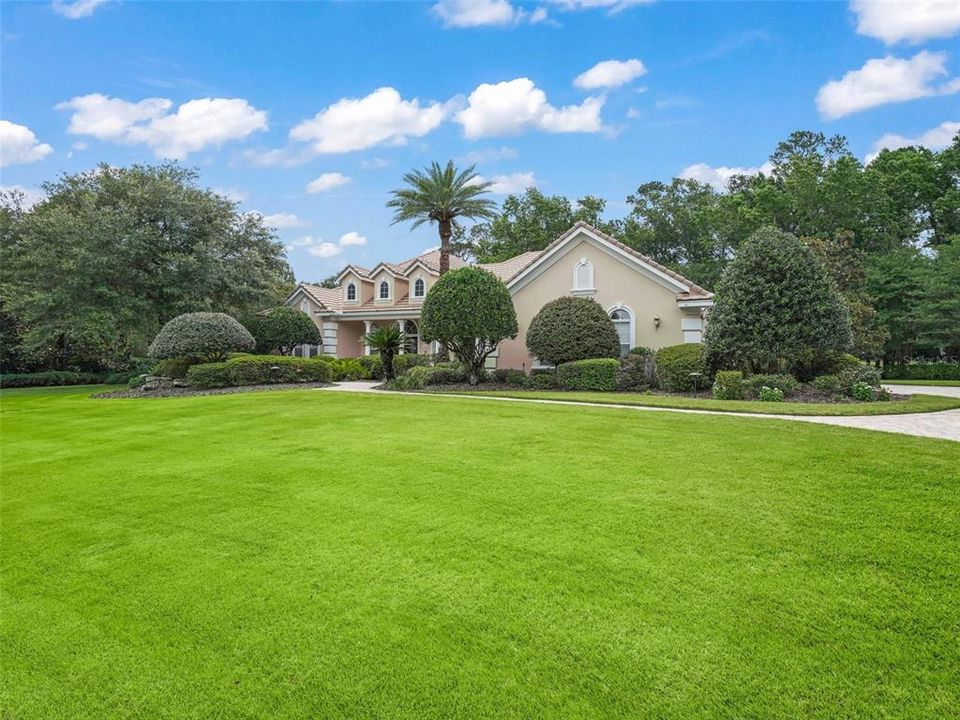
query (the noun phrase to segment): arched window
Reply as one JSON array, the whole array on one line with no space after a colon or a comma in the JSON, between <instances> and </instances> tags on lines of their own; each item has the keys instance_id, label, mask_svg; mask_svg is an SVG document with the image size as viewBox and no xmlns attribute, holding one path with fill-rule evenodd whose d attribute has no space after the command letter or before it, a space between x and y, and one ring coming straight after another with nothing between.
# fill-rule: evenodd
<instances>
[{"instance_id":1,"label":"arched window","mask_svg":"<svg viewBox=\"0 0 960 720\"><path fill-rule=\"evenodd\" d=\"M390 290L389 283L385 280L380 282L379 287L379 299L390 299Z\"/></svg>"},{"instance_id":2,"label":"arched window","mask_svg":"<svg viewBox=\"0 0 960 720\"><path fill-rule=\"evenodd\" d=\"M425 295L425 284L422 278L416 278L414 285L414 298L423 298Z\"/></svg>"},{"instance_id":3,"label":"arched window","mask_svg":"<svg viewBox=\"0 0 960 720\"><path fill-rule=\"evenodd\" d=\"M405 353L417 354L419 347L419 333L417 325L412 321L408 320L404 322L403 329L405 337Z\"/></svg>"},{"instance_id":4,"label":"arched window","mask_svg":"<svg viewBox=\"0 0 960 720\"><path fill-rule=\"evenodd\" d=\"M594 272L592 264L585 258L581 258L574 268L573 290L594 290Z\"/></svg>"},{"instance_id":5,"label":"arched window","mask_svg":"<svg viewBox=\"0 0 960 720\"><path fill-rule=\"evenodd\" d=\"M619 337L621 354L626 355L633 346L633 316L629 309L622 307L615 307L609 314Z\"/></svg>"},{"instance_id":6,"label":"arched window","mask_svg":"<svg viewBox=\"0 0 960 720\"><path fill-rule=\"evenodd\" d=\"M356 301L357 297L357 289L355 284L352 282L347 285L346 292L346 299L349 301Z\"/></svg>"}]
</instances>

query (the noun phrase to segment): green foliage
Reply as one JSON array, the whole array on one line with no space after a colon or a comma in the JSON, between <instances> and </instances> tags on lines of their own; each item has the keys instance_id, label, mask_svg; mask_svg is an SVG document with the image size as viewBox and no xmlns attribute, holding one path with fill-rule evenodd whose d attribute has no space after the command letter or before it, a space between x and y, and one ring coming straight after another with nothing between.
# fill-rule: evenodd
<instances>
[{"instance_id":1,"label":"green foliage","mask_svg":"<svg viewBox=\"0 0 960 720\"><path fill-rule=\"evenodd\" d=\"M786 374L756 374L748 377L743 381L744 387L754 396L758 396L762 387L767 387L779 390L786 396L791 395L799 389L800 385L797 379L790 375Z\"/></svg>"},{"instance_id":2,"label":"green foliage","mask_svg":"<svg viewBox=\"0 0 960 720\"><path fill-rule=\"evenodd\" d=\"M862 402L872 402L878 399L878 389L866 382L856 381L850 388L850 395L856 400Z\"/></svg>"},{"instance_id":3,"label":"green foliage","mask_svg":"<svg viewBox=\"0 0 960 720\"><path fill-rule=\"evenodd\" d=\"M384 326L376 327L363 337L362 342L380 356L383 378L390 381L395 377L394 358L404 346L406 342L406 336L395 323Z\"/></svg>"},{"instance_id":4,"label":"green foliage","mask_svg":"<svg viewBox=\"0 0 960 720\"><path fill-rule=\"evenodd\" d=\"M191 386L203 389L264 384L311 382L329 382L333 376L333 367L331 362L318 358L303 358L287 356L260 356L252 355L232 359L225 362L194 365L189 368L187 376Z\"/></svg>"},{"instance_id":5,"label":"green foliage","mask_svg":"<svg viewBox=\"0 0 960 720\"><path fill-rule=\"evenodd\" d=\"M600 304L590 298L563 296L544 305L532 320L526 334L526 348L542 362L557 366L574 361L595 358L620 358L619 338L610 317Z\"/></svg>"},{"instance_id":6,"label":"green foliage","mask_svg":"<svg viewBox=\"0 0 960 720\"><path fill-rule=\"evenodd\" d=\"M366 379L383 379L383 364L379 355L367 355L356 358L365 371Z\"/></svg>"},{"instance_id":7,"label":"green foliage","mask_svg":"<svg viewBox=\"0 0 960 720\"><path fill-rule=\"evenodd\" d=\"M778 388L773 388L766 386L760 386L758 393L758 399L763 402L782 402L784 398L784 392Z\"/></svg>"},{"instance_id":8,"label":"green foliage","mask_svg":"<svg viewBox=\"0 0 960 720\"><path fill-rule=\"evenodd\" d=\"M712 390L713 395L716 399L725 400L742 400L744 397L743 375L741 371L718 371L715 376L714 384Z\"/></svg>"},{"instance_id":9,"label":"green foliage","mask_svg":"<svg viewBox=\"0 0 960 720\"><path fill-rule=\"evenodd\" d=\"M97 384L104 382L104 375L95 373L65 371L44 371L31 373L9 373L0 375L0 388L13 388L72 385Z\"/></svg>"},{"instance_id":10,"label":"green foliage","mask_svg":"<svg viewBox=\"0 0 960 720\"><path fill-rule=\"evenodd\" d=\"M199 364L200 361L195 358L189 357L174 357L161 360L155 365L153 372L158 376L179 379L185 378L189 369L192 365Z\"/></svg>"},{"instance_id":11,"label":"green foliage","mask_svg":"<svg viewBox=\"0 0 960 720\"><path fill-rule=\"evenodd\" d=\"M559 386L558 378L555 372L531 372L526 379L525 386L530 389L538 390L557 389Z\"/></svg>"},{"instance_id":12,"label":"green foliage","mask_svg":"<svg viewBox=\"0 0 960 720\"><path fill-rule=\"evenodd\" d=\"M464 366L471 384L479 382L486 359L504 339L516 337L518 329L516 315L511 296L504 283L490 272L474 267L464 267L445 274L432 286L423 302L420 325L422 335L425 341L436 340L449 349Z\"/></svg>"},{"instance_id":13,"label":"green foliage","mask_svg":"<svg viewBox=\"0 0 960 720\"><path fill-rule=\"evenodd\" d=\"M161 359L189 356L209 361L223 360L232 351L252 350L255 345L254 338L245 327L232 317L223 313L211 313L203 312L183 314L166 323L154 339L148 350L151 357Z\"/></svg>"},{"instance_id":14,"label":"green foliage","mask_svg":"<svg viewBox=\"0 0 960 720\"><path fill-rule=\"evenodd\" d=\"M911 363L886 365L883 367L882 376L887 379L910 380L960 380L960 361L943 361L937 362L915 361Z\"/></svg>"},{"instance_id":15,"label":"green foliage","mask_svg":"<svg viewBox=\"0 0 960 720\"><path fill-rule=\"evenodd\" d=\"M880 370L870 365L862 363L855 367L848 367L839 373L839 377L845 388L849 388L854 384L860 382L867 384L873 387L880 387L881 383L881 374Z\"/></svg>"},{"instance_id":16,"label":"green foliage","mask_svg":"<svg viewBox=\"0 0 960 720\"><path fill-rule=\"evenodd\" d=\"M256 315L246 325L256 341L256 352L264 355L278 350L282 355L290 355L295 347L302 344L321 345L323 341L319 328L306 313L287 306L282 305L269 310L265 315Z\"/></svg>"},{"instance_id":17,"label":"green foliage","mask_svg":"<svg viewBox=\"0 0 960 720\"><path fill-rule=\"evenodd\" d=\"M462 366L454 362L441 365L433 366L418 365L411 368L405 373L397 376L394 380L389 383L388 387L393 390L407 391L418 390L430 385L458 384L467 381L467 374Z\"/></svg>"},{"instance_id":18,"label":"green foliage","mask_svg":"<svg viewBox=\"0 0 960 720\"><path fill-rule=\"evenodd\" d=\"M706 387L709 380L704 348L700 343L686 343L661 348L656 352L655 359L656 377L658 385L665 390L673 392L686 392ZM695 373L699 373L701 377L690 377Z\"/></svg>"},{"instance_id":19,"label":"green foliage","mask_svg":"<svg viewBox=\"0 0 960 720\"><path fill-rule=\"evenodd\" d=\"M493 371L492 375L492 379L495 383L518 387L524 386L527 376L522 370L514 369L505 369L501 368Z\"/></svg>"},{"instance_id":20,"label":"green foliage","mask_svg":"<svg viewBox=\"0 0 960 720\"><path fill-rule=\"evenodd\" d=\"M764 228L754 234L743 244L720 282L705 334L705 341L711 366L716 367L741 367L755 372L780 369L785 366L801 374L808 372L828 354L849 350L852 340L849 313L834 285L815 253L793 235L771 228Z\"/></svg>"},{"instance_id":21,"label":"green foliage","mask_svg":"<svg viewBox=\"0 0 960 720\"><path fill-rule=\"evenodd\" d=\"M823 393L831 395L839 395L843 393L844 389L844 384L838 375L834 374L816 376L811 383L814 388Z\"/></svg>"},{"instance_id":22,"label":"green foliage","mask_svg":"<svg viewBox=\"0 0 960 720\"><path fill-rule=\"evenodd\" d=\"M332 359L329 363L331 371L331 380L338 381L366 380L371 378L370 372L358 358L344 358L340 359Z\"/></svg>"},{"instance_id":23,"label":"green foliage","mask_svg":"<svg viewBox=\"0 0 960 720\"><path fill-rule=\"evenodd\" d=\"M618 389L625 390L644 390L648 389L656 384L655 360L653 351L646 348L634 348L625 357L621 358L617 384ZM638 353L633 351L640 349L647 352Z\"/></svg>"},{"instance_id":24,"label":"green foliage","mask_svg":"<svg viewBox=\"0 0 960 720\"><path fill-rule=\"evenodd\" d=\"M459 217L474 219L488 219L496 216L496 203L485 196L493 183L481 180L473 165L459 172L451 159L444 167L436 162L425 168L405 174L403 179L407 187L391 191L392 198L386 205L394 210L393 223L411 221L414 229L425 223L437 223L441 241L441 252L439 272L442 277L449 269L450 242L455 220Z\"/></svg>"},{"instance_id":25,"label":"green foliage","mask_svg":"<svg viewBox=\"0 0 960 720\"><path fill-rule=\"evenodd\" d=\"M397 375L402 375L411 368L419 366L431 365L431 356L428 354L423 354L405 353L394 358L394 370Z\"/></svg>"},{"instance_id":26,"label":"green foliage","mask_svg":"<svg viewBox=\"0 0 960 720\"><path fill-rule=\"evenodd\" d=\"M613 391L617 389L617 383L620 361L611 357L579 360L561 364L557 368L557 382L560 388L567 390L582 390Z\"/></svg>"},{"instance_id":27,"label":"green foliage","mask_svg":"<svg viewBox=\"0 0 960 720\"><path fill-rule=\"evenodd\" d=\"M0 264L3 268L3 297L23 327L23 349L43 367L121 370L132 353L141 352L165 321L186 312L216 310L242 316L279 301L290 289L293 279L282 245L264 225L261 216L239 212L235 203L201 187L197 173L172 163L155 166L136 165L124 168L101 165L92 171L65 175L42 186L49 199L26 210L12 210L8 198L0 198Z\"/></svg>"}]
</instances>

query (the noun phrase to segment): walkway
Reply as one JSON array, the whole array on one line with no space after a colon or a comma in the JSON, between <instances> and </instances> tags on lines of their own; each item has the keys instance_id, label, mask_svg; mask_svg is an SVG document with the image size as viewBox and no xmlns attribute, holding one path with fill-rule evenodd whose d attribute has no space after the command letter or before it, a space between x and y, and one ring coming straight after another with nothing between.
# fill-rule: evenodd
<instances>
[{"instance_id":1,"label":"walkway","mask_svg":"<svg viewBox=\"0 0 960 720\"><path fill-rule=\"evenodd\" d=\"M785 420L823 424L951 440L960 442L960 409L929 413L918 413L876 416L806 416L723 412L706 410L679 409L619 404L600 404L566 400L549 400L483 396L453 393L408 393L423 397L450 397L474 400L547 404L621 409L637 411L668 412L692 414L717 415L730 417ZM351 381L320 389L325 392L383 392L372 389L379 383L360 381ZM927 386L896 386L896 392L903 394L920 393L959 396L947 391L958 391L960 388Z\"/></svg>"}]
</instances>

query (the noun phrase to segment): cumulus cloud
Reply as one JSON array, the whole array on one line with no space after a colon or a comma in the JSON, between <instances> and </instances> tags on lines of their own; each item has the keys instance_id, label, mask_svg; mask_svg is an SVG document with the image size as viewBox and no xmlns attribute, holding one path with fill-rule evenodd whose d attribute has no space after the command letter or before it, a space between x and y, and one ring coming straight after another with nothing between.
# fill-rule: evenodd
<instances>
[{"instance_id":1,"label":"cumulus cloud","mask_svg":"<svg viewBox=\"0 0 960 720\"><path fill-rule=\"evenodd\" d=\"M652 4L655 0L549 0L561 9L569 11L596 9L606 9L611 14L616 14L631 7L641 5Z\"/></svg>"},{"instance_id":2,"label":"cumulus cloud","mask_svg":"<svg viewBox=\"0 0 960 720\"><path fill-rule=\"evenodd\" d=\"M313 236L304 236L288 244L286 249L303 248L310 254L320 258L331 258L340 254L348 247L363 246L367 244L367 238L356 231L350 231L341 236L337 243L329 242Z\"/></svg>"},{"instance_id":3,"label":"cumulus cloud","mask_svg":"<svg viewBox=\"0 0 960 720\"><path fill-rule=\"evenodd\" d=\"M36 136L28 127L4 120L0 120L0 167L4 167L17 164L28 164L38 161L53 152L53 148L48 144L39 142Z\"/></svg>"},{"instance_id":4,"label":"cumulus cloud","mask_svg":"<svg viewBox=\"0 0 960 720\"><path fill-rule=\"evenodd\" d=\"M608 60L600 62L576 77L574 81L575 86L584 89L611 88L620 86L630 82L646 73L646 68L640 60L634 58L625 61L613 60Z\"/></svg>"},{"instance_id":5,"label":"cumulus cloud","mask_svg":"<svg viewBox=\"0 0 960 720\"><path fill-rule=\"evenodd\" d=\"M950 37L960 31L960 10L955 0L915 0L903 1L879 0L853 0L850 4L850 9L857 15L857 32L862 35L878 38L888 45L903 41L910 43L918 43L929 39Z\"/></svg>"},{"instance_id":6,"label":"cumulus cloud","mask_svg":"<svg viewBox=\"0 0 960 720\"><path fill-rule=\"evenodd\" d=\"M79 19L90 16L98 7L106 2L106 0L73 0L71 3L64 0L53 0L52 5L53 10L58 14L69 19Z\"/></svg>"},{"instance_id":7,"label":"cumulus cloud","mask_svg":"<svg viewBox=\"0 0 960 720\"><path fill-rule=\"evenodd\" d=\"M367 244L367 238L355 231L351 231L341 236L339 240L339 244L341 247L352 246L362 246Z\"/></svg>"},{"instance_id":8,"label":"cumulus cloud","mask_svg":"<svg viewBox=\"0 0 960 720\"><path fill-rule=\"evenodd\" d=\"M217 147L230 140L240 140L254 132L267 129L267 113L252 106L242 98L203 98L184 102L172 113L173 101L163 98L149 98L136 102L132 102L96 93L73 98L57 105L57 109L72 111L68 130L70 134L88 135L102 140L131 144L145 144L152 148L158 157L181 159L208 146Z\"/></svg>"},{"instance_id":9,"label":"cumulus cloud","mask_svg":"<svg viewBox=\"0 0 960 720\"><path fill-rule=\"evenodd\" d=\"M439 0L431 9L434 15L440 19L444 27L453 28L475 27L491 25L511 25L520 22L526 14L522 9L515 7L507 0Z\"/></svg>"},{"instance_id":10,"label":"cumulus cloud","mask_svg":"<svg viewBox=\"0 0 960 720\"><path fill-rule=\"evenodd\" d=\"M398 91L391 87L381 87L363 98L344 98L324 109L313 118L300 123L291 130L290 139L311 143L311 148L317 153L343 153L365 149L381 144L402 145L411 137L421 137L436 129L448 114L448 107L440 102L422 105L418 99L403 100Z\"/></svg>"},{"instance_id":11,"label":"cumulus cloud","mask_svg":"<svg viewBox=\"0 0 960 720\"><path fill-rule=\"evenodd\" d=\"M262 215L262 220L266 226L279 229L307 227L310 224L306 221L301 219L296 215L292 213L273 213L275 214Z\"/></svg>"},{"instance_id":12,"label":"cumulus cloud","mask_svg":"<svg viewBox=\"0 0 960 720\"><path fill-rule=\"evenodd\" d=\"M816 103L821 116L827 119L834 119L879 105L901 102L939 94L948 94L960 91L960 84L954 80L938 87L933 84L934 80L948 74L945 65L948 53L921 51L908 60L890 56L868 60L860 69L848 72L839 80L830 81L820 88L816 98Z\"/></svg>"},{"instance_id":13,"label":"cumulus cloud","mask_svg":"<svg viewBox=\"0 0 960 720\"><path fill-rule=\"evenodd\" d=\"M604 101L601 97L588 97L581 104L557 108L549 103L545 92L537 87L530 79L524 77L493 84L481 84L469 95L467 107L455 114L455 120L462 125L465 137L472 139L487 136L516 135L526 130L537 129L553 133L576 132L598 132L604 129L600 114Z\"/></svg>"},{"instance_id":14,"label":"cumulus cloud","mask_svg":"<svg viewBox=\"0 0 960 720\"><path fill-rule=\"evenodd\" d=\"M310 245L306 250L312 255L324 259L333 257L343 252L343 248L331 242L320 242L315 244Z\"/></svg>"},{"instance_id":15,"label":"cumulus cloud","mask_svg":"<svg viewBox=\"0 0 960 720\"><path fill-rule=\"evenodd\" d=\"M247 192L239 188L235 187L224 188L220 187L211 188L213 192L226 198L234 202L241 203L246 201L249 196Z\"/></svg>"},{"instance_id":16,"label":"cumulus cloud","mask_svg":"<svg viewBox=\"0 0 960 720\"><path fill-rule=\"evenodd\" d=\"M708 184L721 191L725 190L730 179L737 175L755 175L761 173L768 175L773 171L772 163L767 162L759 167L743 167L711 166L705 163L697 163L684 168L679 175L680 178L696 180L702 183Z\"/></svg>"},{"instance_id":17,"label":"cumulus cloud","mask_svg":"<svg viewBox=\"0 0 960 720\"><path fill-rule=\"evenodd\" d=\"M322 193L347 184L351 182L351 178L338 172L332 172L328 173L324 173L306 185L306 191L309 193Z\"/></svg>"},{"instance_id":18,"label":"cumulus cloud","mask_svg":"<svg viewBox=\"0 0 960 720\"><path fill-rule=\"evenodd\" d=\"M476 179L478 183L491 182L492 184L489 189L492 193L505 195L510 194L522 193L529 187L536 187L536 182L535 177L533 172L518 172L518 173L495 175L489 178L480 176Z\"/></svg>"},{"instance_id":19,"label":"cumulus cloud","mask_svg":"<svg viewBox=\"0 0 960 720\"><path fill-rule=\"evenodd\" d=\"M954 121L946 121L937 126L926 131L915 137L908 137L903 135L891 133L884 134L874 142L872 152L868 154L865 159L867 163L872 162L883 149L893 150L913 146L921 146L933 151L938 151L947 147L952 143L953 139L960 131L960 122Z\"/></svg>"}]
</instances>

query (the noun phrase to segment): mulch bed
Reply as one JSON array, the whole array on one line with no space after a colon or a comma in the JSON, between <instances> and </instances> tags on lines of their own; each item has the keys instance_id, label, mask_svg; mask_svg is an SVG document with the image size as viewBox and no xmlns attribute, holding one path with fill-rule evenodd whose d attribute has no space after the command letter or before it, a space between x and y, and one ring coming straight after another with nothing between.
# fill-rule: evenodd
<instances>
[{"instance_id":1,"label":"mulch bed","mask_svg":"<svg viewBox=\"0 0 960 720\"><path fill-rule=\"evenodd\" d=\"M147 391L137 388L98 393L90 397L102 399L125 398L149 398L218 395L279 390L308 389L326 387L331 383L314 382L312 383L285 383L267 384L211 389L193 389L186 387L169 388Z\"/></svg>"}]
</instances>

